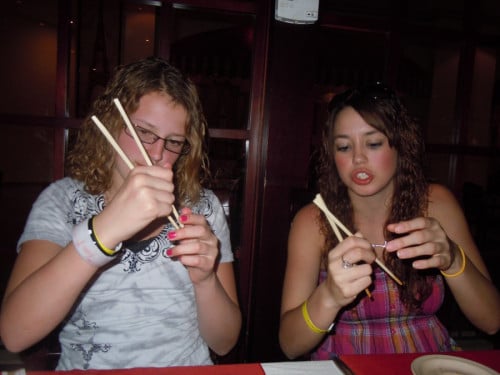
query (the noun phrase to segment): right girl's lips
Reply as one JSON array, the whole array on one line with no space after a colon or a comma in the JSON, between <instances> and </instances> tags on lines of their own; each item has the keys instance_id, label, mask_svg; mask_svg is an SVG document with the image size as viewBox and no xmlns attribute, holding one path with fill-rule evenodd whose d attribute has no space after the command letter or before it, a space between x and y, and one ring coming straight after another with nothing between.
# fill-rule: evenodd
<instances>
[{"instance_id":1,"label":"right girl's lips","mask_svg":"<svg viewBox=\"0 0 500 375\"><path fill-rule=\"evenodd\" d=\"M354 170L351 174L351 178L353 182L359 185L366 185L370 183L373 180L374 176L368 171L364 169L356 169L358 170Z\"/></svg>"}]
</instances>

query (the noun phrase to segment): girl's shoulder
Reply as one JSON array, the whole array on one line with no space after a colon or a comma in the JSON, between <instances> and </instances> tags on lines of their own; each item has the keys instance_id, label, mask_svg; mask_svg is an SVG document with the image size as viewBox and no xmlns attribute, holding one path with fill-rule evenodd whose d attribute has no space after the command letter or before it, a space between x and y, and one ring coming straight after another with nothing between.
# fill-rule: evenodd
<instances>
[{"instance_id":1,"label":"girl's shoulder","mask_svg":"<svg viewBox=\"0 0 500 375\"><path fill-rule=\"evenodd\" d=\"M209 217L215 214L217 215L224 212L224 208L222 203L220 199L213 190L207 188L203 188L200 193L199 201L195 202L186 202L186 205L192 209L194 213L201 214L205 216L205 217Z\"/></svg>"},{"instance_id":2,"label":"girl's shoulder","mask_svg":"<svg viewBox=\"0 0 500 375\"><path fill-rule=\"evenodd\" d=\"M43 202L48 200L60 202L68 200L68 197L73 196L77 192L84 192L84 184L77 180L73 179L69 177L65 177L51 183L43 190L37 200Z\"/></svg>"},{"instance_id":3,"label":"girl's shoulder","mask_svg":"<svg viewBox=\"0 0 500 375\"><path fill-rule=\"evenodd\" d=\"M431 197L433 196L439 198L445 198L449 195L452 194L451 190L449 189L445 186L441 184L436 183L433 183L429 184L429 196Z\"/></svg>"},{"instance_id":4,"label":"girl's shoulder","mask_svg":"<svg viewBox=\"0 0 500 375\"><path fill-rule=\"evenodd\" d=\"M442 206L454 205L459 204L455 196L452 191L443 185L434 183L429 185L428 191L429 203L429 209L434 208L442 208Z\"/></svg>"},{"instance_id":5,"label":"girl's shoulder","mask_svg":"<svg viewBox=\"0 0 500 375\"><path fill-rule=\"evenodd\" d=\"M321 229L320 216L321 212L319 208L313 203L309 203L298 210L293 219L291 223L291 232L299 237L304 237L313 242L319 245L324 243L324 236Z\"/></svg>"},{"instance_id":6,"label":"girl's shoulder","mask_svg":"<svg viewBox=\"0 0 500 375\"><path fill-rule=\"evenodd\" d=\"M302 273L307 267L313 277L317 277L323 258L325 247L325 235L320 220L321 211L315 204L309 203L298 210L290 224L290 229L288 239L288 262L290 269L300 269Z\"/></svg>"},{"instance_id":7,"label":"girl's shoulder","mask_svg":"<svg viewBox=\"0 0 500 375\"><path fill-rule=\"evenodd\" d=\"M56 212L72 218L72 222L77 223L88 216L99 213L104 207L104 197L101 195L93 195L86 191L84 183L78 180L69 177L65 177L55 181L45 188L34 204L34 208L38 211L44 211L44 210Z\"/></svg>"},{"instance_id":8,"label":"girl's shoulder","mask_svg":"<svg viewBox=\"0 0 500 375\"><path fill-rule=\"evenodd\" d=\"M313 225L319 225L318 219L321 211L314 203L309 203L304 206L300 208L297 212L294 217L293 222L304 222L304 224Z\"/></svg>"},{"instance_id":9,"label":"girl's shoulder","mask_svg":"<svg viewBox=\"0 0 500 375\"><path fill-rule=\"evenodd\" d=\"M202 188L200 193L200 197L203 198L211 200L219 200L218 196L215 194L214 190L207 188Z\"/></svg>"},{"instance_id":10,"label":"girl's shoulder","mask_svg":"<svg viewBox=\"0 0 500 375\"><path fill-rule=\"evenodd\" d=\"M84 190L84 184L83 182L70 177L64 177L51 183L48 187L48 189L56 190L69 191L80 190Z\"/></svg>"},{"instance_id":11,"label":"girl's shoulder","mask_svg":"<svg viewBox=\"0 0 500 375\"><path fill-rule=\"evenodd\" d=\"M435 217L444 221L454 220L463 216L463 211L460 204L455 195L452 191L443 185L439 184L430 184L429 187L428 216Z\"/></svg>"}]
</instances>

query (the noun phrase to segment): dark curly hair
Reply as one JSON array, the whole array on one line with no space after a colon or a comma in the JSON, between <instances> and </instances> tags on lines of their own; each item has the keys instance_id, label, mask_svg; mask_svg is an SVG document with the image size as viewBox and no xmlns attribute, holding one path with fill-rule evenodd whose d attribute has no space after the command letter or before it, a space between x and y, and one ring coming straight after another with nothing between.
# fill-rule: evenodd
<instances>
[{"instance_id":1,"label":"dark curly hair","mask_svg":"<svg viewBox=\"0 0 500 375\"><path fill-rule=\"evenodd\" d=\"M84 121L78 135L75 145L68 154L67 163L68 175L85 183L86 190L93 194L101 194L111 187L111 173L115 160L115 152L91 120L91 115L96 115L116 139L124 126L123 120L114 105L113 99L118 98L127 112L132 113L137 110L141 96L154 92L169 95L175 103L185 108L188 117L186 125L186 139L191 147L189 153L180 155L174 166L174 173L177 200L183 204L194 204L199 200L203 183L209 178L209 170L206 146L207 126L195 85L178 70L167 62L157 57L150 57L117 68L114 76L108 84L103 94L95 100L91 113Z\"/></svg>"},{"instance_id":2,"label":"dark curly hair","mask_svg":"<svg viewBox=\"0 0 500 375\"><path fill-rule=\"evenodd\" d=\"M383 84L379 82L353 88L335 96L329 104L327 120L324 127L318 166L318 188L329 209L354 233L353 209L348 195L347 188L340 178L334 161L333 132L337 115L344 108L351 107L369 124L388 137L389 145L397 151L398 159L396 173L394 179L394 194L386 224L425 215L428 204L428 184L423 171L424 144L420 129L415 120L411 118L395 92ZM385 252L384 257L385 264L406 284L399 288L402 302L411 309L419 309L432 290L431 277L427 273L412 269L411 262L401 260L393 253ZM339 243L325 217L322 213L319 218L321 229L327 239L323 252L325 259L328 251ZM388 241L396 236L384 229L384 235Z\"/></svg>"}]
</instances>

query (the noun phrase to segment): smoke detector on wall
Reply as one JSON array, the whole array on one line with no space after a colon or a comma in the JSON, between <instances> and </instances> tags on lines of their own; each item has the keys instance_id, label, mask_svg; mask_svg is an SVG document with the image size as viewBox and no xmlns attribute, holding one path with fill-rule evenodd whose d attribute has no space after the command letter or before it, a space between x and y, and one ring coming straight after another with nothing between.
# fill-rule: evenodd
<instances>
[{"instance_id":1,"label":"smoke detector on wall","mask_svg":"<svg viewBox=\"0 0 500 375\"><path fill-rule=\"evenodd\" d=\"M298 24L314 24L318 19L319 0L276 0L275 5L275 19L282 22Z\"/></svg>"}]
</instances>

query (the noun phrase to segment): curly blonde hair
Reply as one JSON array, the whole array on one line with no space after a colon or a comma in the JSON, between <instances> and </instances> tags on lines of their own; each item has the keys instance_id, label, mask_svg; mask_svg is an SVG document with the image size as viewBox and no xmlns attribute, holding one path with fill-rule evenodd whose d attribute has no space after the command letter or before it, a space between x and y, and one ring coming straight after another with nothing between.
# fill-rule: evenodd
<instances>
[{"instance_id":1,"label":"curly blonde hair","mask_svg":"<svg viewBox=\"0 0 500 375\"><path fill-rule=\"evenodd\" d=\"M396 150L398 155L397 169L394 179L394 191L389 214L386 224L414 218L426 214L428 203L428 183L424 174L423 162L424 146L420 128L416 122L412 119L394 91L386 86L377 82L377 83L350 89L334 97L329 104L329 113L324 128L318 166L318 186L321 194L330 210L348 227L355 233L352 205L345 185L339 175L334 159L333 134L336 117L343 108L351 107L369 124L387 136L390 146ZM418 309L431 292L432 275L413 269L410 262L401 260L393 253L384 253L384 259L389 268L405 283L405 287L400 287L400 299L409 307ZM333 248L338 242L325 218L322 214L319 219L321 229L327 239L323 253L324 260L329 249ZM386 239L392 239L395 235L384 230Z\"/></svg>"},{"instance_id":2,"label":"curly blonde hair","mask_svg":"<svg viewBox=\"0 0 500 375\"><path fill-rule=\"evenodd\" d=\"M86 190L92 194L102 194L111 187L111 177L116 155L113 149L91 120L91 115L97 116L116 139L124 127L124 123L113 102L113 98L118 98L127 112L132 113L137 110L141 97L152 92L165 94L171 97L174 103L182 106L187 111L186 138L191 150L185 155L180 155L174 166L174 180L176 188L176 200L182 204L191 205L199 201L203 185L209 179L209 167L206 147L207 125L195 85L177 69L164 60L156 57L151 57L130 64L118 67L114 76L108 84L103 94L94 101L90 116L86 117L78 134L76 143L67 156L67 170L69 176L84 182Z\"/></svg>"}]
</instances>

